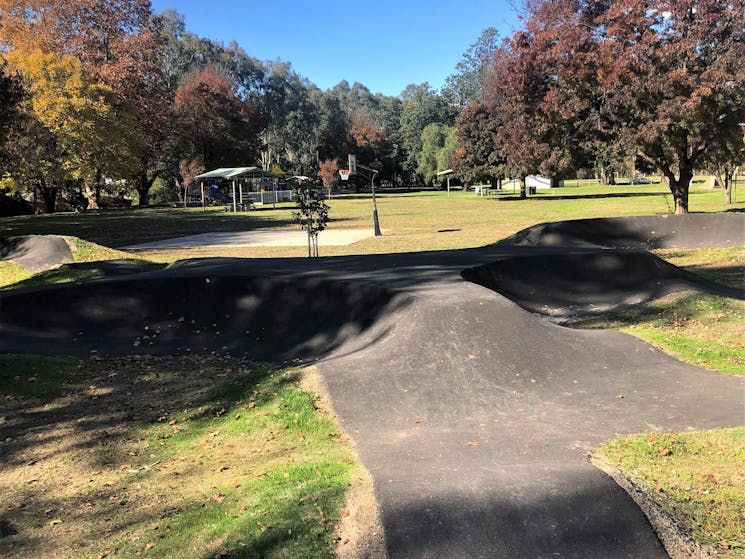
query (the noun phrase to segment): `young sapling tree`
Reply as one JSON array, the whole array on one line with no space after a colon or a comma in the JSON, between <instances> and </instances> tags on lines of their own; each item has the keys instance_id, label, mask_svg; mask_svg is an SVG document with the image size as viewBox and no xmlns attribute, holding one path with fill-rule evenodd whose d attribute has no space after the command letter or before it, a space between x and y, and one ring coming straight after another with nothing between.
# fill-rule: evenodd
<instances>
[{"instance_id":1,"label":"young sapling tree","mask_svg":"<svg viewBox=\"0 0 745 559\"><path fill-rule=\"evenodd\" d=\"M326 204L324 194L322 189L317 187L310 182L303 182L298 185L295 193L297 210L293 212L292 216L294 222L300 224L303 229L306 230L308 237L308 257L319 257L318 244L318 233L325 230L330 207Z\"/></svg>"}]
</instances>

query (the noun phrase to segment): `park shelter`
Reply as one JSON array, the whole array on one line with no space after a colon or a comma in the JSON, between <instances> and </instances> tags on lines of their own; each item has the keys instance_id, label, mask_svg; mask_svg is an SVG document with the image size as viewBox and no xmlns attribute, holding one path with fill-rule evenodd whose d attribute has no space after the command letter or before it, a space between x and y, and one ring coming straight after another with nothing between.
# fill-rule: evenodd
<instances>
[{"instance_id":1,"label":"park shelter","mask_svg":"<svg viewBox=\"0 0 745 559\"><path fill-rule=\"evenodd\" d=\"M444 176L447 180L447 188L448 198L450 195L450 181L451 175L455 175L455 171L452 169L446 169L446 170L435 173L439 180L440 179Z\"/></svg>"},{"instance_id":2,"label":"park shelter","mask_svg":"<svg viewBox=\"0 0 745 559\"><path fill-rule=\"evenodd\" d=\"M244 167L220 168L197 175L194 179L199 179L201 204L204 208L207 197L216 196L218 201L226 204L234 211L245 208L253 204L277 203L278 202L291 200L292 190L286 187L283 174L272 171L268 172L258 167ZM230 186L230 196L219 195L215 192L205 193L205 181L211 181L221 182Z\"/></svg>"}]
</instances>

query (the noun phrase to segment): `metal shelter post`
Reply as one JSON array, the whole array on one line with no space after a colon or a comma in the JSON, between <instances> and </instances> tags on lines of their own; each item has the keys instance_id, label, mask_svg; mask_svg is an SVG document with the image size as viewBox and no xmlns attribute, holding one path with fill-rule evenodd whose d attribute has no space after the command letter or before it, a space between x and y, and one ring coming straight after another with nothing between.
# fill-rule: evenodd
<instances>
[{"instance_id":1,"label":"metal shelter post","mask_svg":"<svg viewBox=\"0 0 745 559\"><path fill-rule=\"evenodd\" d=\"M203 211L206 211L205 206L205 201L204 182L202 181L200 182L201 196L201 203Z\"/></svg>"}]
</instances>

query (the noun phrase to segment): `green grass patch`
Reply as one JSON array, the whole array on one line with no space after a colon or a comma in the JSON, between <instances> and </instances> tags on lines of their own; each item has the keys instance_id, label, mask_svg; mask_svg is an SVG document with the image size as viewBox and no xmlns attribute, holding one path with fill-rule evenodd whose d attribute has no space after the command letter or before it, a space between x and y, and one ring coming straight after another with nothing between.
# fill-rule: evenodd
<instances>
[{"instance_id":1,"label":"green grass patch","mask_svg":"<svg viewBox=\"0 0 745 559\"><path fill-rule=\"evenodd\" d=\"M32 398L57 396L69 382L76 380L76 374L78 370L78 363L76 359L21 355L2 355L0 359L0 396L7 398Z\"/></svg>"},{"instance_id":2,"label":"green grass patch","mask_svg":"<svg viewBox=\"0 0 745 559\"><path fill-rule=\"evenodd\" d=\"M745 557L745 472L742 467L745 462L745 427L736 428L699 432L637 435L605 443L596 452L593 459L616 467L646 492L651 499L671 513L677 522L689 528L696 540L712 549L716 557Z\"/></svg>"},{"instance_id":3,"label":"green grass patch","mask_svg":"<svg viewBox=\"0 0 745 559\"><path fill-rule=\"evenodd\" d=\"M0 356L0 378L6 398L0 403L0 438L4 443L4 462L0 466L0 490L9 508L4 518L16 533L3 538L4 558L53 556L202 559L208 557L333 557L335 531L355 467L355 459L330 416L316 409L314 397L298 387L298 372L221 359L134 358L82 361L20 356Z\"/></svg>"},{"instance_id":4,"label":"green grass patch","mask_svg":"<svg viewBox=\"0 0 745 559\"><path fill-rule=\"evenodd\" d=\"M702 249L662 249L654 251L657 255L673 264L712 281L731 287L739 289L745 289L745 247L730 247L728 248Z\"/></svg>"},{"instance_id":5,"label":"green grass patch","mask_svg":"<svg viewBox=\"0 0 745 559\"><path fill-rule=\"evenodd\" d=\"M87 270L73 269L64 267L56 269L38 273L24 280L13 283L5 287L14 288L18 288L45 285L51 284L68 283L100 278L103 274L95 270Z\"/></svg>"},{"instance_id":6,"label":"green grass patch","mask_svg":"<svg viewBox=\"0 0 745 559\"><path fill-rule=\"evenodd\" d=\"M745 302L733 299L695 292L684 292L670 295L654 301L600 317L579 322L573 325L582 328L599 328L620 330L638 337L682 360L704 368L736 375L745 375Z\"/></svg>"},{"instance_id":7,"label":"green grass patch","mask_svg":"<svg viewBox=\"0 0 745 559\"><path fill-rule=\"evenodd\" d=\"M377 199L383 237L370 238L346 247L324 247L321 237L322 255L361 254L455 249L482 246L509 236L519 230L543 222L583 218L665 214L672 210L672 197L667 186L656 184L646 185L588 186L572 186L543 190L523 200L509 192L498 197L480 197L471 192L452 191L450 197L444 191L381 193ZM0 222L0 235L51 234L71 235L106 246L114 247L207 232L295 228L291 221L292 204L282 204L276 208L262 207L250 212L227 213L216 207L203 212L200 208L136 209L76 214L60 214L6 218ZM330 201L330 228L372 228L372 202L369 192L335 197ZM302 256L304 247L246 247L239 249L228 247L197 251L146 251L138 254L157 261L170 261L191 256L238 256L251 257ZM701 185L693 185L690 192L691 211L714 212L745 208L745 191L738 190L738 201L731 206L724 206L721 192Z\"/></svg>"},{"instance_id":8,"label":"green grass patch","mask_svg":"<svg viewBox=\"0 0 745 559\"><path fill-rule=\"evenodd\" d=\"M0 261L0 289L7 288L18 288L60 283L66 283L100 278L106 276L101 270L91 269L76 269L64 266L35 274L33 274L14 262L10 261ZM96 262L112 260L128 260L132 262L143 262L144 260L131 258L131 254L106 247L75 237L65 236L73 257L74 262Z\"/></svg>"},{"instance_id":9,"label":"green grass patch","mask_svg":"<svg viewBox=\"0 0 745 559\"><path fill-rule=\"evenodd\" d=\"M69 246L75 262L89 262L120 259L128 259L131 257L130 253L121 251L104 246L73 236L64 236Z\"/></svg>"},{"instance_id":10,"label":"green grass patch","mask_svg":"<svg viewBox=\"0 0 745 559\"><path fill-rule=\"evenodd\" d=\"M30 278L33 274L21 266L11 261L0 261L0 288L8 286Z\"/></svg>"}]
</instances>

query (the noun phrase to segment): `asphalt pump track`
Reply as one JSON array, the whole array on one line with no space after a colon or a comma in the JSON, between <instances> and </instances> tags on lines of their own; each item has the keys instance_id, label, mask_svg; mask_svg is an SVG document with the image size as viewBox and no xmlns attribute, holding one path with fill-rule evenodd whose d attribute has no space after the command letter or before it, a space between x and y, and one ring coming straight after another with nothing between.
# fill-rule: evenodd
<instances>
[{"instance_id":1,"label":"asphalt pump track","mask_svg":"<svg viewBox=\"0 0 745 559\"><path fill-rule=\"evenodd\" d=\"M745 420L745 382L685 364L630 336L618 332L570 330L555 321L652 299L674 290L693 289L743 298L742 291L722 288L676 268L637 248L620 247L599 234L588 244L586 223L582 223L581 242L571 242L571 226L563 226L564 244L548 241L534 229L523 234L518 244L503 244L468 250L310 259L206 259L181 261L161 270L145 270L80 284L14 290L0 294L0 351L60 355L215 354L271 361L303 361L317 364L336 412L373 477L390 558L503 557L651 558L668 556L650 524L632 500L612 479L589 463L589 452L604 440L644 430L675 431L741 425ZM725 216L666 218L685 235L702 224L717 231L709 246L745 245L745 215ZM636 235L642 238L650 223L643 223ZM597 219L599 232L608 225ZM665 239L675 246L675 233Z\"/></svg>"}]
</instances>

